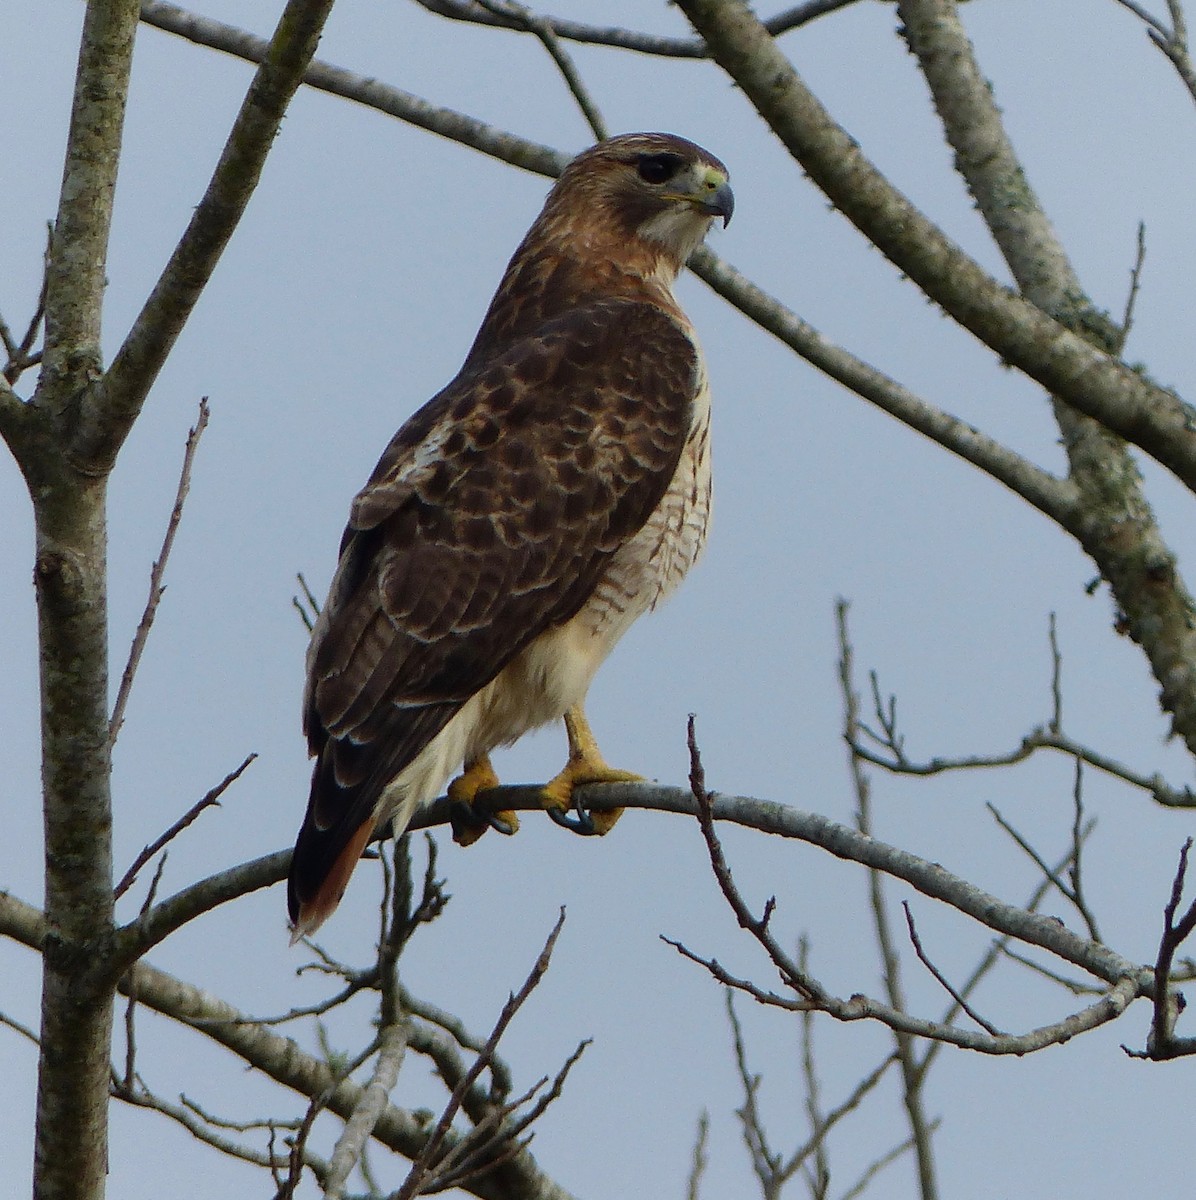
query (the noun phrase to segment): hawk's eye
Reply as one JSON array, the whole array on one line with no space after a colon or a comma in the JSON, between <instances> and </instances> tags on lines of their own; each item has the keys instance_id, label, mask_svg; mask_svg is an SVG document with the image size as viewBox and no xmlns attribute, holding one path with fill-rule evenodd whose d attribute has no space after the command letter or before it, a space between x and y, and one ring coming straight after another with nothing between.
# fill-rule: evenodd
<instances>
[{"instance_id":1,"label":"hawk's eye","mask_svg":"<svg viewBox=\"0 0 1196 1200\"><path fill-rule=\"evenodd\" d=\"M637 170L640 177L647 183L657 185L665 183L674 176L682 164L682 160L675 155L664 153L659 154L645 154L640 156L637 163Z\"/></svg>"}]
</instances>

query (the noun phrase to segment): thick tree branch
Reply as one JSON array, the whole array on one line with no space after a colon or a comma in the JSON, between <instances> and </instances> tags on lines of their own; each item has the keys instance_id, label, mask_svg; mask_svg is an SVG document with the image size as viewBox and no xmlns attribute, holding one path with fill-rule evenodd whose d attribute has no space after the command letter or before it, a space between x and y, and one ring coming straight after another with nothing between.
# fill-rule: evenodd
<instances>
[{"instance_id":1,"label":"thick tree branch","mask_svg":"<svg viewBox=\"0 0 1196 1200\"><path fill-rule=\"evenodd\" d=\"M41 390L56 409L63 399L77 399L80 389L95 380L101 368L100 342L102 298L106 280L107 252L137 18L137 0L116 0L110 3L89 3L85 17L59 204L47 262L45 304L45 344Z\"/></svg>"},{"instance_id":2,"label":"thick tree branch","mask_svg":"<svg viewBox=\"0 0 1196 1200\"><path fill-rule=\"evenodd\" d=\"M327 1197L332 1200L342 1197L349 1175L358 1163L378 1121L389 1104L389 1096L396 1083L407 1047L406 1024L401 1021L385 1028L381 1033L378 1057L371 1079L363 1090L361 1098L347 1121L330 1159L328 1176L322 1183Z\"/></svg>"},{"instance_id":3,"label":"thick tree branch","mask_svg":"<svg viewBox=\"0 0 1196 1200\"><path fill-rule=\"evenodd\" d=\"M1087 297L1016 156L990 88L977 63L954 0L898 0L905 36L923 71L958 168L1025 297L1107 352L1115 352L1121 336ZM1172 716L1176 730L1196 754L1196 603L1176 571L1175 557L1163 539L1133 461L1123 443L1065 403L1056 400L1054 411L1070 466L1070 474L1080 493L1081 522L1071 530L1108 580L1130 636L1142 646L1161 687L1161 704Z\"/></svg>"},{"instance_id":4,"label":"thick tree branch","mask_svg":"<svg viewBox=\"0 0 1196 1200\"><path fill-rule=\"evenodd\" d=\"M287 107L312 59L333 0L288 0L267 54L255 75L207 189L177 247L108 370L85 405L73 442L74 460L99 471L110 468L168 354L214 270L253 193Z\"/></svg>"},{"instance_id":5,"label":"thick tree branch","mask_svg":"<svg viewBox=\"0 0 1196 1200\"><path fill-rule=\"evenodd\" d=\"M728 302L820 370L865 399L996 479L1065 529L1077 533L1082 529L1077 489L1068 480L1060 480L981 431L925 401L888 376L833 343L707 247L701 247L690 260L691 269Z\"/></svg>"},{"instance_id":6,"label":"thick tree branch","mask_svg":"<svg viewBox=\"0 0 1196 1200\"><path fill-rule=\"evenodd\" d=\"M1196 411L1172 392L1153 384L1097 349L996 281L884 178L846 131L836 124L743 0L677 0L679 6L709 45L713 55L815 183L859 230L948 314L1006 360L1078 410L1143 449L1196 491Z\"/></svg>"},{"instance_id":7,"label":"thick tree branch","mask_svg":"<svg viewBox=\"0 0 1196 1200\"><path fill-rule=\"evenodd\" d=\"M133 1L94 2L85 13L59 207L49 252L45 283L45 347L42 372L33 401L20 417L7 405L18 431L11 440L33 497L36 529L35 585L37 593L46 910L33 1195L39 1200L97 1200L103 1193L107 1159L107 1116L113 992L99 965L109 958L113 929L110 762L107 734L107 629L105 479L79 471L63 452L68 433L77 422L80 402L99 372L102 303L112 211L137 14Z\"/></svg>"},{"instance_id":8,"label":"thick tree branch","mask_svg":"<svg viewBox=\"0 0 1196 1200\"><path fill-rule=\"evenodd\" d=\"M1153 977L1150 970L1072 932L1054 918L1033 914L1000 900L936 864L862 834L831 819L778 802L720 793L712 798L713 819L814 845L845 861L876 868L907 883L926 896L940 900L998 933L1037 946L1110 984L1131 976L1138 995L1153 995ZM202 880L154 906L143 919L124 929L117 957L125 964L203 911L284 879L289 867L289 851L280 851ZM643 783L590 785L578 791L583 804L594 811L609 811L618 807L698 816L699 807L690 790ZM479 794L476 803L482 812L506 810L533 812L542 810L541 787L534 784L497 787ZM412 829L450 824L451 803L444 797L415 816ZM8 933L0 909L0 933Z\"/></svg>"}]
</instances>

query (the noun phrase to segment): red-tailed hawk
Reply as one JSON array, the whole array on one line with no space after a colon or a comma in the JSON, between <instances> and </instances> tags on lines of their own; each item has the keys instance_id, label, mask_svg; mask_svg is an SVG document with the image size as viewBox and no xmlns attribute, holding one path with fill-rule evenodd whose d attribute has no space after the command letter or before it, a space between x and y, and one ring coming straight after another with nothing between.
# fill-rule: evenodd
<instances>
[{"instance_id":1,"label":"red-tailed hawk","mask_svg":"<svg viewBox=\"0 0 1196 1200\"><path fill-rule=\"evenodd\" d=\"M566 168L511 261L458 376L402 426L352 505L338 566L308 650L303 726L315 761L307 813L296 843L289 881L289 913L296 936L313 931L332 913L370 836L390 822L396 836L463 765L448 794L465 803L497 782L487 755L528 731L564 717L570 749L566 767L544 789L545 807L563 820L576 784L639 778L605 765L581 708L595 671L636 617L655 606L682 579L703 546L710 508L709 395L702 357L690 323L674 299L671 284L716 217L729 222L734 204L725 167L705 150L677 136L636 133L609 139L581 154ZM619 814L581 815L585 832L606 832ZM486 827L476 816L457 825L458 840L470 841ZM497 814L497 827L514 831L515 814Z\"/></svg>"}]
</instances>

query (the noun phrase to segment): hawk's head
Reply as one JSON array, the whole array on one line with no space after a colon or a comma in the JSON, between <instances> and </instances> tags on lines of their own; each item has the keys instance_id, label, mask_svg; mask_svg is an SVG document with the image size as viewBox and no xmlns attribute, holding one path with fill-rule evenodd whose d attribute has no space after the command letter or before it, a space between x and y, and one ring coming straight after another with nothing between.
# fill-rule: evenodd
<instances>
[{"instance_id":1,"label":"hawk's head","mask_svg":"<svg viewBox=\"0 0 1196 1200\"><path fill-rule=\"evenodd\" d=\"M732 216L734 202L726 167L709 152L679 136L657 133L635 133L610 138L582 153L568 165L547 200L544 217L562 216L572 224L571 236L600 238L604 233L629 242L641 241L664 253L679 268L706 235L712 220L721 217L725 226Z\"/></svg>"},{"instance_id":2,"label":"hawk's head","mask_svg":"<svg viewBox=\"0 0 1196 1200\"><path fill-rule=\"evenodd\" d=\"M579 155L566 167L507 268L466 362L468 366L499 342L538 331L546 320L598 298L630 297L665 302L674 279L717 217L728 223L734 207L726 169L718 159L690 141L670 134L640 133L609 138Z\"/></svg>"}]
</instances>

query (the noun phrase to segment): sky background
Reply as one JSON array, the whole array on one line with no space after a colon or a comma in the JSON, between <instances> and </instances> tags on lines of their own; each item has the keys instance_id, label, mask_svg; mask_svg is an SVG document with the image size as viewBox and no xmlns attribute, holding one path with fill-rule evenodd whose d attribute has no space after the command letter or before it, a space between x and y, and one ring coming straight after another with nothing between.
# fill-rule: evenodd
<instances>
[{"instance_id":1,"label":"sky background","mask_svg":"<svg viewBox=\"0 0 1196 1200\"><path fill-rule=\"evenodd\" d=\"M306 635L291 605L298 570L324 595L349 503L396 427L455 373L508 257L540 206L549 182L340 99L302 91L292 106L253 202L122 453L110 490L113 680L138 622L200 396L212 405L161 607L114 756L117 870L252 751L259 760L170 851L165 891L291 843L306 804L308 767L298 721ZM687 277L679 290L704 344L715 396L716 514L707 556L664 610L636 624L597 679L588 712L609 761L667 783L685 783L685 716L695 712L709 785L850 820L854 805L840 734L833 602L848 597L858 666L894 692L913 756L1006 750L1049 715L1048 613L1057 613L1068 732L1143 771L1190 783L1191 762L1167 737L1142 655L1114 632L1108 593L1084 590L1096 570L1061 532L991 480L837 387ZM484 1032L527 972L563 903L569 914L550 974L503 1042L519 1087L555 1070L582 1037L595 1039L532 1145L541 1166L579 1197L683 1196L697 1119L712 1114L705 1197L757 1195L732 1111L741 1103L720 988L658 939L664 933L770 987L776 977L722 904L695 823L634 811L603 841L571 838L542 817L463 852L438 832L451 905L403 956L406 986ZM1168 64L1114 0L975 0L961 10L1028 172L1095 302L1121 314L1141 219L1149 252L1128 357L1194 399L1191 315L1196 112ZM727 162L737 197L736 220L711 245L835 341L1051 470L1064 467L1044 397L944 319L833 211L715 67L577 46L573 56L613 131L662 128L693 138ZM1141 1004L1117 1025L1020 1061L944 1052L927 1087L943 1196L1040 1198L1133 1191L1179 1196L1189 1175L1191 1065L1131 1062L1118 1044L1142 1045L1150 1012ZM114 353L200 196L252 73L249 66L145 27L138 42L110 257L104 348ZM530 38L447 23L402 0L340 0L319 57L570 152L592 140L542 48ZM784 38L798 71L888 176L1002 279L1006 275L959 181L891 5L868 0ZM45 226L56 206L82 5L68 0L6 0L0 75L7 161L0 198L0 314L22 330L38 288ZM877 833L1015 903L1030 895L1036 874L983 808L991 801L1052 859L1068 846L1073 766L1057 755L1008 772L911 782L874 775ZM0 456L0 814L0 886L37 903L41 885L31 512L19 472ZM799 844L729 829L726 853L752 902L777 894L776 931L790 944L808 933L814 974L841 994L881 992L863 873ZM1114 949L1151 962L1176 856L1192 820L1089 772L1084 798L1100 825L1086 853L1090 897ZM324 990L287 943L282 887L220 909L161 945L149 960L257 1015L313 1002ZM110 1194L122 1197L266 1195L261 1174L198 1147L162 1118L113 1107ZM301 1114L302 1106L202 1039L143 1014L138 1064L149 1085L231 1118ZM786 1152L805 1138L795 1020L738 1004L773 1143ZM0 1066L10 1101L0 1132L0 1192L28 1192L35 1057L25 1040L0 1029ZM834 1195L906 1134L891 1079L830 1140ZM981 989L979 1008L1003 1029L1022 1031L1070 1012L1069 997L1010 964ZM817 1023L818 1066L828 1107L889 1051L881 1027ZM958 982L989 945L985 930L897 886L891 900L910 898L928 952ZM371 960L379 873L363 866L321 940L348 962ZM1183 568L1196 554L1190 495L1147 464L1148 489ZM37 958L0 944L0 1010L37 1026ZM495 759L504 780L543 780L561 766L564 733L554 728ZM662 3L608 0L601 21L683 34L683 16ZM259 0L205 0L201 11L268 35L280 5ZM409 1058L393 1098L401 1106L440 1105L425 1059ZM911 1007L933 1017L946 998L904 949ZM353 1050L370 1035L364 1003L333 1024L334 1041ZM872 1196L914 1197L912 1162L902 1159L873 1187ZM596 5L557 0L553 14L595 20Z\"/></svg>"}]
</instances>

